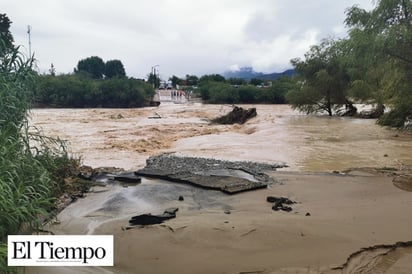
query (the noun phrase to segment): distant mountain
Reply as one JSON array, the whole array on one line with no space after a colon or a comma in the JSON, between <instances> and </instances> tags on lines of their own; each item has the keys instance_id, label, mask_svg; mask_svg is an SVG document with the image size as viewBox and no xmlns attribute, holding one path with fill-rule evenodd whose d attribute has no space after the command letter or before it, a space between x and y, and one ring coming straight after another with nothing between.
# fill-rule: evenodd
<instances>
[{"instance_id":1,"label":"distant mountain","mask_svg":"<svg viewBox=\"0 0 412 274\"><path fill-rule=\"evenodd\" d=\"M294 74L294 69L289 69L283 72L279 73L273 73L267 74L260 72L258 72L254 71L252 67L243 67L239 69L241 70L233 71L228 71L223 74L226 79L231 78L241 78L247 80L251 80L249 79L255 78L263 80L275 80L279 78L280 77L285 76L292 77Z\"/></svg>"}]
</instances>

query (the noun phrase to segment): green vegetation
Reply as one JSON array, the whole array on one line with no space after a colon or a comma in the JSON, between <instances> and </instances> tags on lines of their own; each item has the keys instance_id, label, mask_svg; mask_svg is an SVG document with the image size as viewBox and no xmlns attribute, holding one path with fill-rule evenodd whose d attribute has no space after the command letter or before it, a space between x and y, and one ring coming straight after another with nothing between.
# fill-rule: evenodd
<instances>
[{"instance_id":1,"label":"green vegetation","mask_svg":"<svg viewBox=\"0 0 412 274\"><path fill-rule=\"evenodd\" d=\"M349 82L347 72L341 64L344 54L341 43L331 40L324 40L320 45L312 46L309 52L305 53L305 62L299 59L295 59L291 61L295 68L297 75L297 79L303 84L298 86L298 89L292 90L287 94L287 100L292 103L293 107L307 113L319 112L326 111L331 116L338 109L348 101L346 98L346 92Z\"/></svg>"},{"instance_id":2,"label":"green vegetation","mask_svg":"<svg viewBox=\"0 0 412 274\"><path fill-rule=\"evenodd\" d=\"M106 78L122 78L126 77L126 75L124 67L121 61L119 60L110 60L105 63L105 73L104 73Z\"/></svg>"},{"instance_id":3,"label":"green vegetation","mask_svg":"<svg viewBox=\"0 0 412 274\"><path fill-rule=\"evenodd\" d=\"M222 77L215 75L208 75L200 77L199 83L200 81L198 92L203 101L214 104L223 103L235 104L244 103L267 103L280 104L285 103L285 95L289 90L294 88L295 82L288 77L282 77L275 81L271 82L271 86L266 86L262 88L259 88L253 85L247 84L243 81L233 78L228 79L227 81Z\"/></svg>"},{"instance_id":4,"label":"green vegetation","mask_svg":"<svg viewBox=\"0 0 412 274\"><path fill-rule=\"evenodd\" d=\"M154 88L159 88L160 84L160 80L161 80L159 76L156 73L152 72L151 73L147 75L148 81L149 84Z\"/></svg>"},{"instance_id":5,"label":"green vegetation","mask_svg":"<svg viewBox=\"0 0 412 274\"><path fill-rule=\"evenodd\" d=\"M338 114L338 109L344 105L351 110L353 102L374 104L376 109L370 117L379 117L378 122L382 125L386 125L400 128L411 127L412 113L412 15L412 2L408 0L379 0L372 11L367 11L356 6L349 8L346 12L346 25L349 29L349 37L341 40L325 40L319 45L313 46L305 56L304 60L296 59L292 60L299 83L298 88L290 91L287 95L288 102L296 109L309 113L326 111L329 115ZM389 111L384 113L386 107Z\"/></svg>"},{"instance_id":6,"label":"green vegetation","mask_svg":"<svg viewBox=\"0 0 412 274\"><path fill-rule=\"evenodd\" d=\"M102 79L104 75L105 71L105 64L102 58L101 58L97 56L92 56L87 58L83 59L78 62L77 67L74 71L77 74L84 74L94 79Z\"/></svg>"},{"instance_id":7,"label":"green vegetation","mask_svg":"<svg viewBox=\"0 0 412 274\"><path fill-rule=\"evenodd\" d=\"M95 79L82 75L60 75L59 76L45 75L39 77L36 86L35 99L37 104L49 106L70 107L138 107L147 106L154 94L153 88L148 84L136 79L130 78L122 78L116 77L109 79Z\"/></svg>"},{"instance_id":8,"label":"green vegetation","mask_svg":"<svg viewBox=\"0 0 412 274\"><path fill-rule=\"evenodd\" d=\"M88 76L94 79L101 79L104 77L109 79L112 78L122 78L126 77L124 66L120 60L110 60L105 63L101 57L95 56L90 57L86 58L79 61L74 71L75 74ZM53 75L55 73L50 73Z\"/></svg>"},{"instance_id":9,"label":"green vegetation","mask_svg":"<svg viewBox=\"0 0 412 274\"><path fill-rule=\"evenodd\" d=\"M71 167L77 166L79 161L69 158L66 152L65 146L62 141L46 137L38 130L29 127L27 119L34 86L37 76L32 69L33 59L27 58L19 52L19 47L14 47L12 37L7 28L0 28L0 161L0 273L8 273L15 270L7 266L7 234L29 233L41 225L41 220L47 219L54 206L55 198L65 189L63 179ZM1 20L10 22L6 15L0 15Z\"/></svg>"},{"instance_id":10,"label":"green vegetation","mask_svg":"<svg viewBox=\"0 0 412 274\"><path fill-rule=\"evenodd\" d=\"M38 106L61 107L140 107L147 106L153 97L155 91L150 84L145 83L141 80L126 77L124 66L120 60L110 60L105 63L99 56L92 56L87 58L80 60L73 74L60 75L56 76L54 67L52 63L49 75L39 75L34 90L35 101Z\"/></svg>"},{"instance_id":11,"label":"green vegetation","mask_svg":"<svg viewBox=\"0 0 412 274\"><path fill-rule=\"evenodd\" d=\"M14 39L10 31L9 30L11 23L10 19L8 18L6 14L0 14L0 33L1 37L0 50L0 54L2 57L5 53L5 51L11 49L14 41Z\"/></svg>"}]
</instances>

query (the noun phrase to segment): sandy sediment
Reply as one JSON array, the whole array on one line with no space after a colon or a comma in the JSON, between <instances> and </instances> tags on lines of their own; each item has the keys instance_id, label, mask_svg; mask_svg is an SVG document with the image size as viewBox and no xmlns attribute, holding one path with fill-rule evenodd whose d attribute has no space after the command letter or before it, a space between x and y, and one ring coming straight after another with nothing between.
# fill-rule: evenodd
<instances>
[{"instance_id":1,"label":"sandy sediment","mask_svg":"<svg viewBox=\"0 0 412 274\"><path fill-rule=\"evenodd\" d=\"M269 174L278 181L269 188L235 195L226 195L219 192L198 189L188 186L153 180L146 180L133 188L109 187L107 192L90 193L88 198L82 199L66 208L59 216L60 224L51 227L57 234L113 234L115 238L115 267L104 268L112 273L408 273L411 269L412 255L410 245L394 249L389 246L399 242L408 242L412 238L410 212L412 201L410 194L393 186L391 177L369 171L357 171L353 174L311 173L276 171ZM142 213L159 213L171 206L179 208L176 218L159 225L141 227L125 230L131 216ZM271 204L266 201L266 196L284 196L296 201L291 212L273 211ZM100 269L75 268L86 273L99 273ZM371 248L353 256L349 256L364 248L385 244L380 248ZM43 268L33 268L25 272L38 271ZM184 201L178 201L179 194L185 197Z\"/></svg>"}]
</instances>

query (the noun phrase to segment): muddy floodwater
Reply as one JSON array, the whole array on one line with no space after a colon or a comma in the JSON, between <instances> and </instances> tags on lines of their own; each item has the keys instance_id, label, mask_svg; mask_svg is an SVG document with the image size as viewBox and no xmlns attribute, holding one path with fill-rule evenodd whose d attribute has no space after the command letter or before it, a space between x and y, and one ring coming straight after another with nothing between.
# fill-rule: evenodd
<instances>
[{"instance_id":1,"label":"muddy floodwater","mask_svg":"<svg viewBox=\"0 0 412 274\"><path fill-rule=\"evenodd\" d=\"M290 167L286 170L301 171L339 171L354 167L393 167L400 168L404 165L412 165L412 135L376 125L375 120L307 115L294 111L287 105L243 105L243 107L256 107L258 115L243 125L210 125L208 120L225 114L233 108L229 105L211 105L196 103L183 103L164 102L158 107L135 109L35 109L31 111L32 124L42 129L45 134L67 140L69 149L73 155L81 157L84 164L95 167L102 166L114 166L129 169L143 168L147 157L164 152L178 152L185 155L209 157L232 160L247 160L265 162L284 162Z\"/></svg>"}]
</instances>

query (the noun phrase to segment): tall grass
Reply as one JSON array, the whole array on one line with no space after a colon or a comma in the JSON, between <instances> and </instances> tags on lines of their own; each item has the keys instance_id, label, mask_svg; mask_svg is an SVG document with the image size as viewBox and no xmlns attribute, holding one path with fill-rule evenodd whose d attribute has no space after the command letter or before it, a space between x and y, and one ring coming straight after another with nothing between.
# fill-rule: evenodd
<instances>
[{"instance_id":1,"label":"tall grass","mask_svg":"<svg viewBox=\"0 0 412 274\"><path fill-rule=\"evenodd\" d=\"M40 131L29 128L27 119L32 95L32 90L37 76L33 69L33 59L20 54L19 47L13 47L1 52L0 61L0 272L5 274L16 270L7 266L7 234L30 233L41 225L41 220L48 217L53 206L54 200L60 191L59 170L65 166L71 161L68 156L63 142L42 135ZM6 44L0 39L0 48Z\"/></svg>"}]
</instances>

